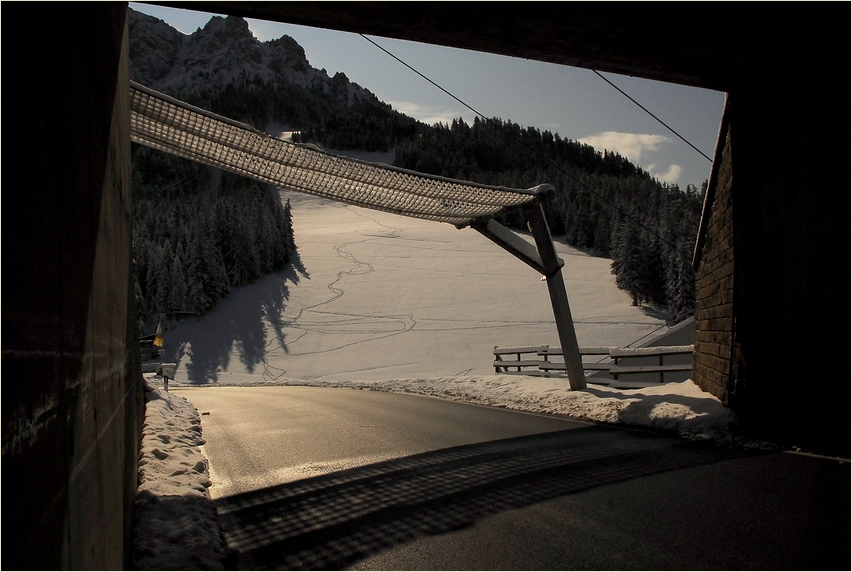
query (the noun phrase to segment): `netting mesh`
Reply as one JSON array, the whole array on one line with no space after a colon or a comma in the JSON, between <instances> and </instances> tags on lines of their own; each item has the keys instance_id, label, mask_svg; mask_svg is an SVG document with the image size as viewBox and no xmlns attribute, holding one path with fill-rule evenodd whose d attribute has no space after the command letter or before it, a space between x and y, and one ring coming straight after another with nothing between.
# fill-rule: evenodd
<instances>
[{"instance_id":1,"label":"netting mesh","mask_svg":"<svg viewBox=\"0 0 852 572\"><path fill-rule=\"evenodd\" d=\"M553 188L546 184L525 190L489 186L439 177L332 155L313 148L279 140L245 125L192 106L131 82L131 141L280 187L327 198L349 204L412 217L450 223L462 228L477 219L493 217L505 210L521 206L535 199L536 195Z\"/></svg>"}]
</instances>

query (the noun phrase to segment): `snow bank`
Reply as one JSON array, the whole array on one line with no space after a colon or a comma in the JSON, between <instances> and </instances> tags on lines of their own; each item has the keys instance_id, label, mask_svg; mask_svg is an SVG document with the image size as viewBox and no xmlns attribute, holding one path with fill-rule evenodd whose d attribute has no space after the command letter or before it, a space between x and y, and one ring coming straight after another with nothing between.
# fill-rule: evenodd
<instances>
[{"instance_id":1,"label":"snow bank","mask_svg":"<svg viewBox=\"0 0 852 572\"><path fill-rule=\"evenodd\" d=\"M184 398L172 395L147 383L146 390L146 412L140 453L133 539L132 568L140 570L222 570L226 550L207 489L210 485L207 460L199 447L205 443L201 436L201 423L197 410Z\"/></svg>"}]
</instances>

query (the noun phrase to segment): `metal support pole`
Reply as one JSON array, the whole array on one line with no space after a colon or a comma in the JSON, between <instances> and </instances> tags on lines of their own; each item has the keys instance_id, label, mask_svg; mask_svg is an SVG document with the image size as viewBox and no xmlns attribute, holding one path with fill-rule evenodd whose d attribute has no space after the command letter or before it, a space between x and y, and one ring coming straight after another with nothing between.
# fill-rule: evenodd
<instances>
[{"instance_id":1,"label":"metal support pole","mask_svg":"<svg viewBox=\"0 0 852 572\"><path fill-rule=\"evenodd\" d=\"M537 201L527 209L528 221L543 265L554 314L570 387L574 390L586 388L586 382L578 343L559 261L545 217L541 204Z\"/></svg>"}]
</instances>

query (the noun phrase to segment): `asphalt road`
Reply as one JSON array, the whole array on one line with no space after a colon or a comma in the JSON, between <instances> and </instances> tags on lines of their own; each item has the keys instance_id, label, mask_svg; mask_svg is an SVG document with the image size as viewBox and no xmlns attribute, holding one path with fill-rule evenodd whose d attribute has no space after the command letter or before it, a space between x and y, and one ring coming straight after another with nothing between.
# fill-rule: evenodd
<instances>
[{"instance_id":1,"label":"asphalt road","mask_svg":"<svg viewBox=\"0 0 852 572\"><path fill-rule=\"evenodd\" d=\"M237 555L232 564L239 569L513 569L850 569L850 466L835 460L690 442L648 433L421 397L344 389L292 387L180 389L200 411L210 466L214 497L227 542Z\"/></svg>"}]
</instances>

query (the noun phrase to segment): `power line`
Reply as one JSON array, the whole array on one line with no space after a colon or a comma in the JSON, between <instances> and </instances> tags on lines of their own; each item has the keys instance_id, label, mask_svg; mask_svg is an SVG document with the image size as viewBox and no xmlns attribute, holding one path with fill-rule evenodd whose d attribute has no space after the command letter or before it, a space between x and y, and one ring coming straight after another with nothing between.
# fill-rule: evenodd
<instances>
[{"instance_id":1,"label":"power line","mask_svg":"<svg viewBox=\"0 0 852 572\"><path fill-rule=\"evenodd\" d=\"M482 118L486 120L486 117L475 109L448 91L414 68L384 48L363 34L358 34L363 38L393 58L411 70L454 99L469 109Z\"/></svg>"},{"instance_id":2,"label":"power line","mask_svg":"<svg viewBox=\"0 0 852 572\"><path fill-rule=\"evenodd\" d=\"M592 70L595 74L653 118L703 157L712 163L712 159L654 114L621 89L596 70ZM358 34L363 38L436 87L463 105L483 119L487 119L485 116L453 94L386 49L375 42L362 33Z\"/></svg>"},{"instance_id":3,"label":"power line","mask_svg":"<svg viewBox=\"0 0 852 572\"><path fill-rule=\"evenodd\" d=\"M665 127L697 152L706 159L712 163L712 159L710 158L668 125L626 93L618 87L596 70L592 70L596 75L602 79L619 92Z\"/></svg>"},{"instance_id":4,"label":"power line","mask_svg":"<svg viewBox=\"0 0 852 572\"><path fill-rule=\"evenodd\" d=\"M647 226L636 217L626 212L618 205L604 197L570 172L564 167L560 165L555 167L588 192L596 197L603 203L609 204L611 208L617 211L624 217L645 230L662 242L668 245L676 252L688 260L692 259L692 254L687 254L681 251L677 246L658 234L651 228ZM387 50L363 34L358 34L363 38L377 47L396 60L469 109L485 120L489 119L472 107ZM596 71L592 70L600 77L671 131L703 156L710 161L708 157L640 104Z\"/></svg>"}]
</instances>

